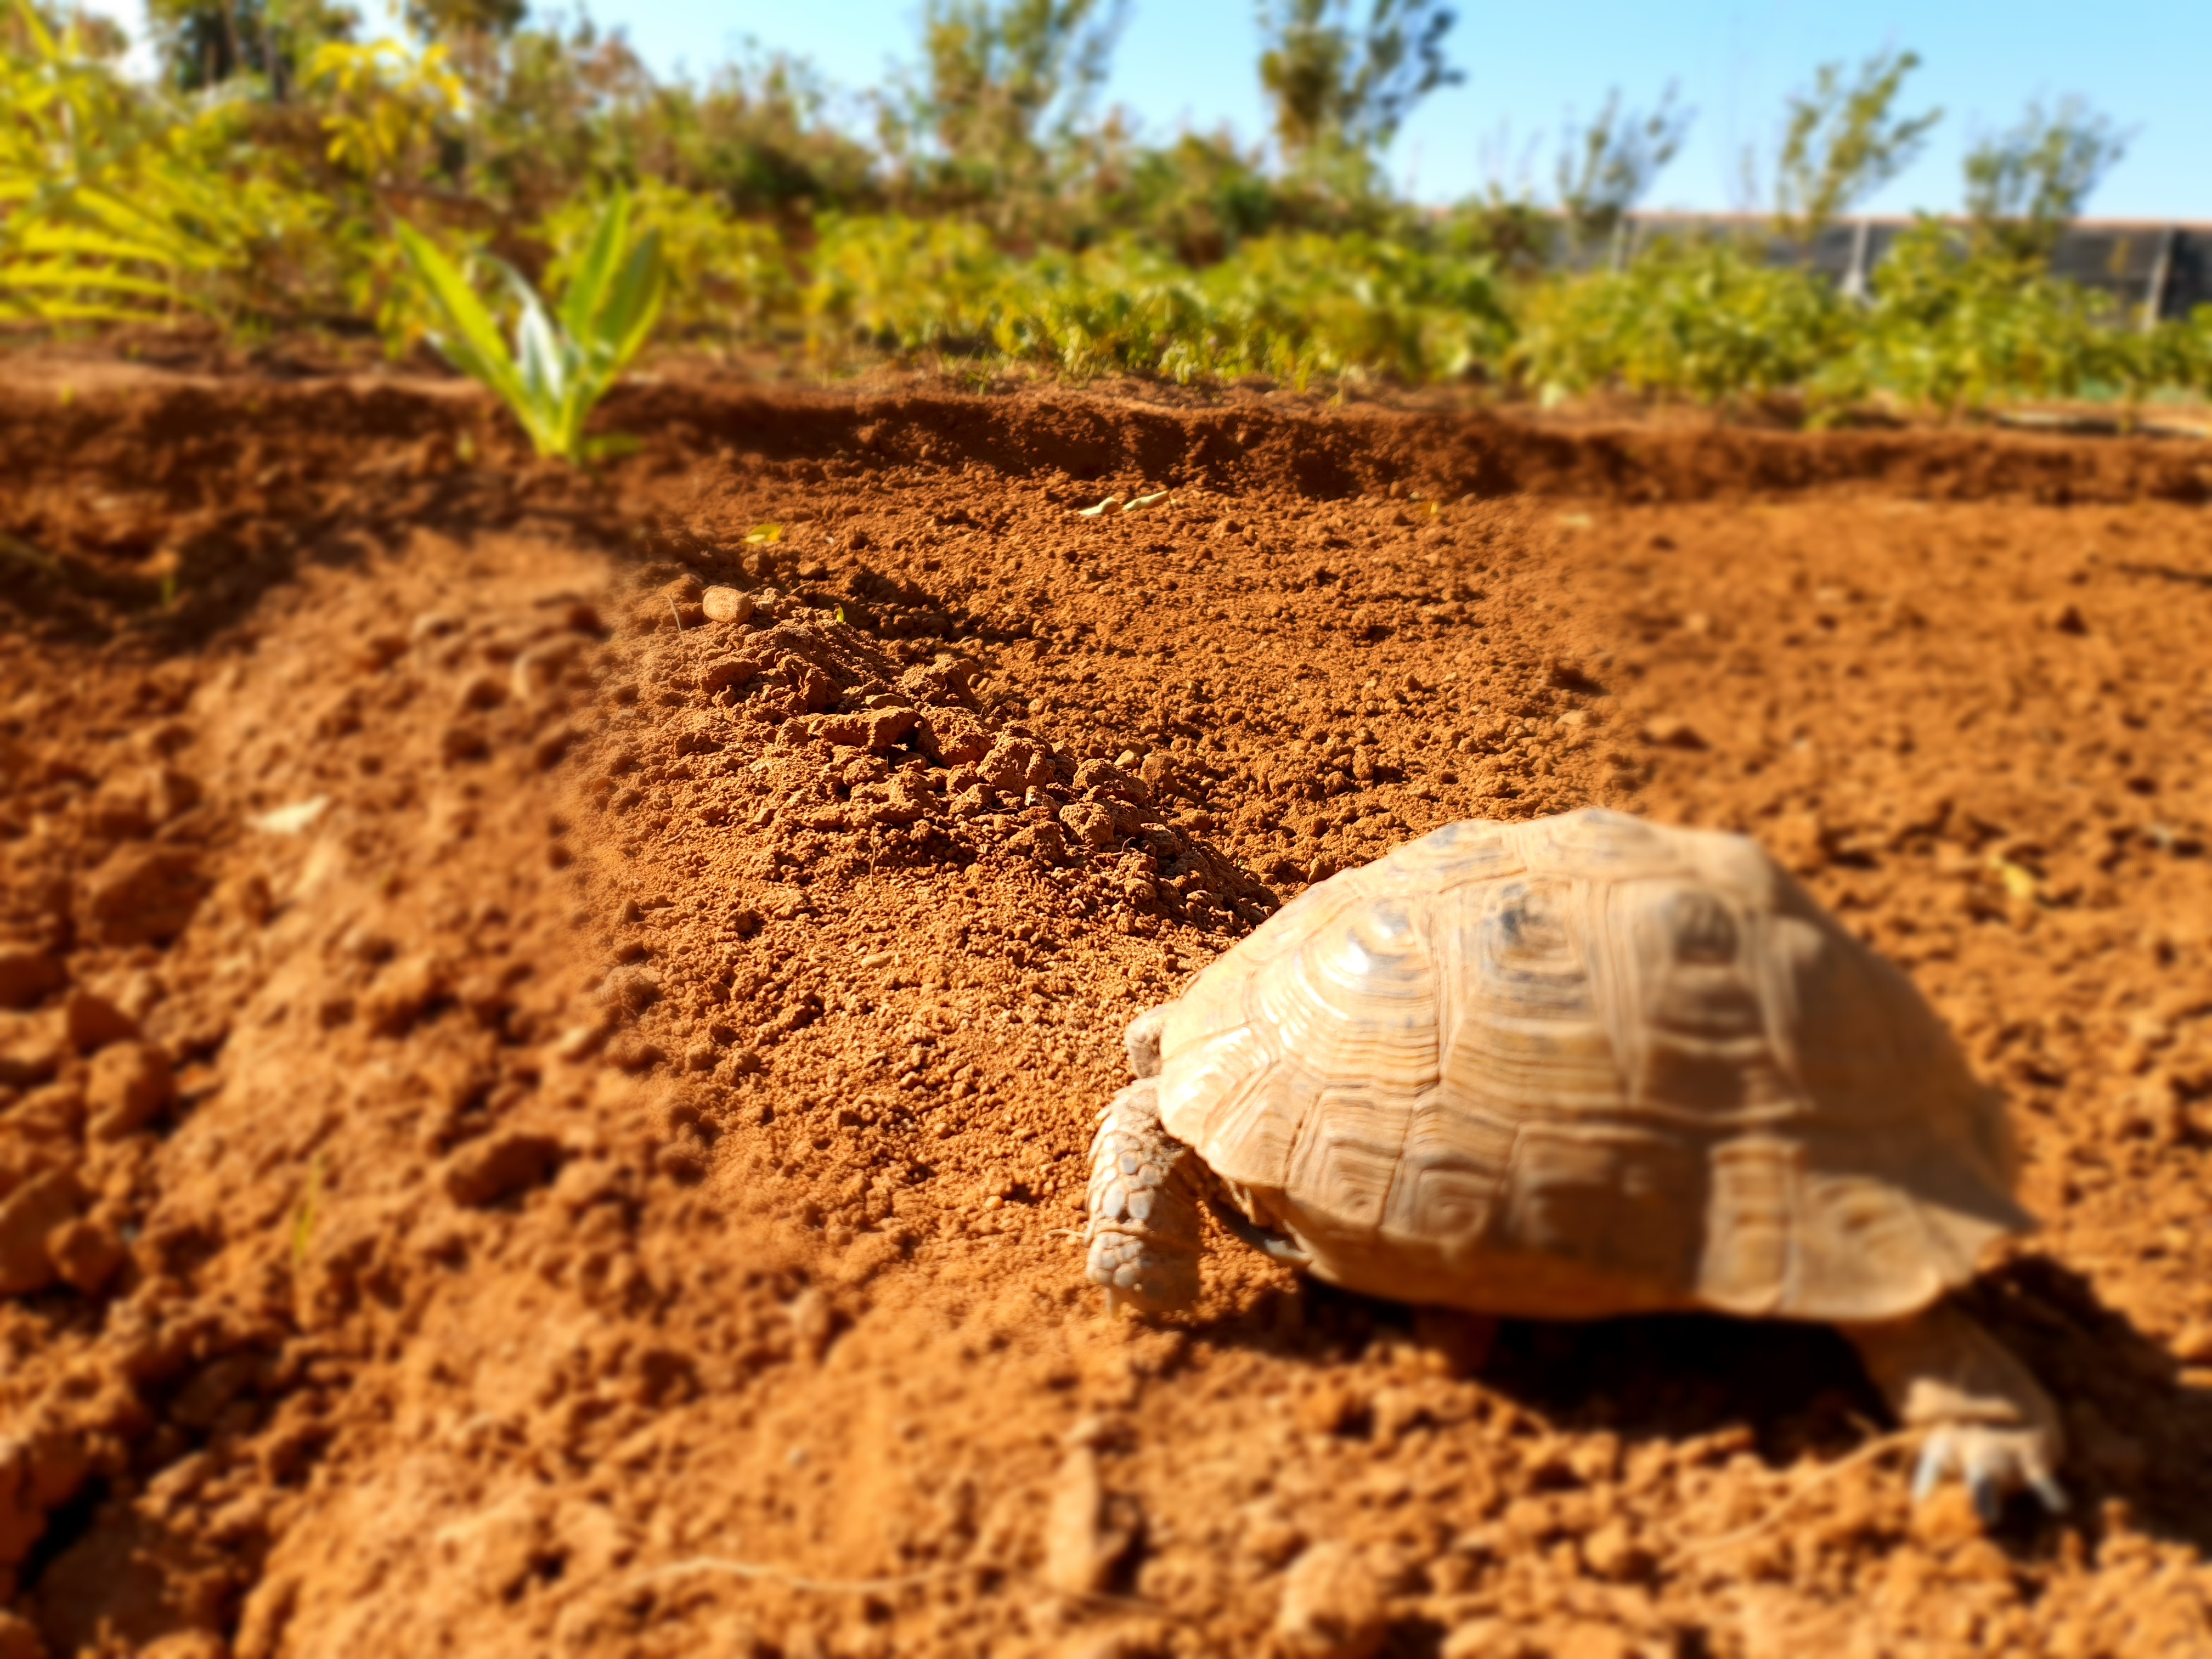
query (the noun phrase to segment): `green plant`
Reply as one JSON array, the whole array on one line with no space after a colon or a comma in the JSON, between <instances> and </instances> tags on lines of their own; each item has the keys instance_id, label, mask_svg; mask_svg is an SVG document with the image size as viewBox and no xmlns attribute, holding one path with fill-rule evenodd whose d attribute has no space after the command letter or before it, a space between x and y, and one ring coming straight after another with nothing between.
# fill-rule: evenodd
<instances>
[{"instance_id":1,"label":"green plant","mask_svg":"<svg viewBox=\"0 0 2212 1659\"><path fill-rule=\"evenodd\" d=\"M605 452L611 440L586 440L582 430L590 413L649 337L662 301L664 270L658 234L650 231L631 245L628 195L617 192L605 205L586 248L559 302L557 323L521 274L497 260L517 310L513 351L501 337L495 319L467 278L428 239L403 221L396 227L404 257L428 295L441 325L432 342L455 368L492 389L517 416L539 454L576 462Z\"/></svg>"},{"instance_id":2,"label":"green plant","mask_svg":"<svg viewBox=\"0 0 2212 1659\"><path fill-rule=\"evenodd\" d=\"M1255 237L1220 262L1196 271L1133 238L1077 252L1047 252L1026 261L1007 258L974 225L889 218L824 221L805 295L818 349L842 341L899 350L992 351L1083 378L1121 372L1156 373L1180 381L1249 374L1273 374L1303 386L1316 375L1346 380L1377 375L1415 384L1464 374L1495 362L1511 331L1492 264L1481 257L1419 251L1392 239L1357 234Z\"/></svg>"},{"instance_id":3,"label":"green plant","mask_svg":"<svg viewBox=\"0 0 2212 1659\"><path fill-rule=\"evenodd\" d=\"M162 321L185 307L216 311L239 298L224 279L246 277L262 244L316 216L322 204L264 172L234 179L229 166L240 144L236 112L221 103L190 109L140 92L89 52L77 26L55 33L28 0L15 0L11 16L0 21L9 46L0 60L0 312L48 323Z\"/></svg>"},{"instance_id":4,"label":"green plant","mask_svg":"<svg viewBox=\"0 0 2212 1659\"><path fill-rule=\"evenodd\" d=\"M666 276L662 324L681 336L764 337L794 316L798 295L782 239L768 226L738 219L713 198L647 174L632 193L634 221L639 229L659 236ZM544 217L537 233L554 251L544 275L548 287L564 285L582 265L605 211L605 198L580 193Z\"/></svg>"},{"instance_id":5,"label":"green plant","mask_svg":"<svg viewBox=\"0 0 2212 1659\"><path fill-rule=\"evenodd\" d=\"M1754 248L1726 240L1685 243L1667 240L1643 252L1624 271L1600 271L1544 285L1529 298L1514 356L1516 368L1547 401L1610 386L1640 394L1715 404L1793 391L1842 357L1850 340L1850 318L1826 283L1804 271L1767 264Z\"/></svg>"}]
</instances>

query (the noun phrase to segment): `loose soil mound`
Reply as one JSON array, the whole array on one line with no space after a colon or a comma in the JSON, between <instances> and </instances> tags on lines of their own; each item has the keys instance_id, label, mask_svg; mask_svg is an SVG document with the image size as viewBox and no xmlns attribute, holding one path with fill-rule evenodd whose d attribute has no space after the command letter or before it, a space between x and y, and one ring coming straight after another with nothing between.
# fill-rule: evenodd
<instances>
[{"instance_id":1,"label":"loose soil mound","mask_svg":"<svg viewBox=\"0 0 2212 1659\"><path fill-rule=\"evenodd\" d=\"M1526 429L1476 417L1054 396L755 396L697 379L634 391L615 416L644 449L597 479L528 465L483 404L447 388L161 377L113 368L61 394L30 376L0 406L6 684L0 779L0 1654L1231 1654L2205 1653L2212 1650L2212 867L2205 858L2212 539L2198 452L2147 444ZM1110 1319L1080 1277L1084 1158L1093 1113L1123 1078L1119 1030L1305 884L1453 817L1534 815L1589 803L1753 831L1934 996L2016 1112L2042 1234L1993 1266L1973 1300L2066 1405L2074 1510L1981 1531L1954 1492L1910 1508L1909 1462L1846 1346L1826 1330L1684 1318L1487 1327L1328 1291L1215 1238L1200 1313L1155 1327Z\"/></svg>"}]
</instances>

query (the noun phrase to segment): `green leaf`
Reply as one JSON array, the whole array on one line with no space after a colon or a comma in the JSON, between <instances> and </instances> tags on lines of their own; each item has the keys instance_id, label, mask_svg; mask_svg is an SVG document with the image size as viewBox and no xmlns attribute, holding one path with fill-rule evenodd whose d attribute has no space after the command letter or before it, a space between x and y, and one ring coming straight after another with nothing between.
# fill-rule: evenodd
<instances>
[{"instance_id":1,"label":"green leaf","mask_svg":"<svg viewBox=\"0 0 2212 1659\"><path fill-rule=\"evenodd\" d=\"M436 246L402 220L395 228L404 257L423 286L447 331L434 342L456 368L490 387L531 428L530 398L492 315L463 276Z\"/></svg>"},{"instance_id":2,"label":"green leaf","mask_svg":"<svg viewBox=\"0 0 2212 1659\"><path fill-rule=\"evenodd\" d=\"M562 325L572 338L581 342L594 334L593 323L627 239L629 206L627 192L617 191L605 204L583 258L562 299Z\"/></svg>"},{"instance_id":3,"label":"green leaf","mask_svg":"<svg viewBox=\"0 0 2212 1659\"><path fill-rule=\"evenodd\" d=\"M648 337L659 313L665 276L657 232L628 250L629 200L617 193L601 210L587 250L560 304L556 319L529 283L510 267L494 260L514 300L517 313L512 352L501 338L492 314L462 274L411 227L400 226L401 246L447 327L434 342L456 368L488 385L507 403L539 453L575 461L613 452L608 441L586 441L582 432L592 409Z\"/></svg>"},{"instance_id":4,"label":"green leaf","mask_svg":"<svg viewBox=\"0 0 2212 1659\"><path fill-rule=\"evenodd\" d=\"M599 339L605 342L606 373L611 379L632 360L647 340L659 312L665 294L665 268L658 231L648 233L626 261L598 318Z\"/></svg>"}]
</instances>

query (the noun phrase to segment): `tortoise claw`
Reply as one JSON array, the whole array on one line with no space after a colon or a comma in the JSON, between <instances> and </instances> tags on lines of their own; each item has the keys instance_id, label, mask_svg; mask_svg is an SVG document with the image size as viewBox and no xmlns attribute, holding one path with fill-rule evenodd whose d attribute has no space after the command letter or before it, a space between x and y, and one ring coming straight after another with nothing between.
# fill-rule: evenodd
<instances>
[{"instance_id":1,"label":"tortoise claw","mask_svg":"<svg viewBox=\"0 0 2212 1659\"><path fill-rule=\"evenodd\" d=\"M2068 1507L2067 1497L2051 1468L2043 1437L2033 1431L1973 1425L1939 1428L1927 1439L1911 1486L1913 1503L1922 1502L1954 1470L1961 1475L1977 1514L1986 1526L1995 1526L2000 1519L2007 1496L2017 1490L2031 1491L2050 1513L2063 1513Z\"/></svg>"},{"instance_id":2,"label":"tortoise claw","mask_svg":"<svg viewBox=\"0 0 2212 1659\"><path fill-rule=\"evenodd\" d=\"M1911 1488L1911 1499L1916 1505L1924 1501L1942 1482L1954 1463L1956 1449L1950 1430L1937 1430L1928 1437L1917 1463Z\"/></svg>"}]
</instances>

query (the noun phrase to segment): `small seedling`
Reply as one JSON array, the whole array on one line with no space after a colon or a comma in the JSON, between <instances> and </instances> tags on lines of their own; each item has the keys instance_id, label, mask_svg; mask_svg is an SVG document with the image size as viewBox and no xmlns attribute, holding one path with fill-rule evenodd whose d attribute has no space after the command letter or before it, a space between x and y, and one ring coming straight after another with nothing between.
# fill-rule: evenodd
<instances>
[{"instance_id":1,"label":"small seedling","mask_svg":"<svg viewBox=\"0 0 2212 1659\"><path fill-rule=\"evenodd\" d=\"M780 543L782 539L785 527L781 523L771 522L757 526L747 533L744 539L747 544L759 545Z\"/></svg>"},{"instance_id":2,"label":"small seedling","mask_svg":"<svg viewBox=\"0 0 2212 1659\"><path fill-rule=\"evenodd\" d=\"M588 416L647 341L660 309L665 279L658 232L651 232L630 246L629 198L618 192L605 206L589 245L560 302L557 323L525 277L501 261L491 261L503 275L518 312L512 350L501 336L495 316L461 270L425 237L403 221L396 226L401 248L444 326L431 342L454 368L495 391L515 414L540 455L580 462L623 447L618 439L586 439L582 429Z\"/></svg>"}]
</instances>

